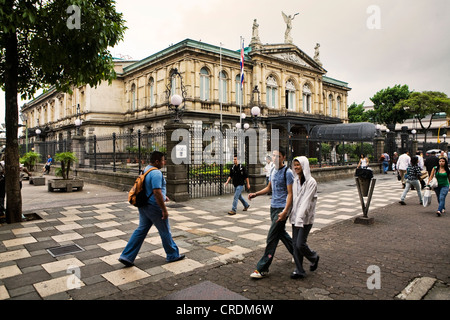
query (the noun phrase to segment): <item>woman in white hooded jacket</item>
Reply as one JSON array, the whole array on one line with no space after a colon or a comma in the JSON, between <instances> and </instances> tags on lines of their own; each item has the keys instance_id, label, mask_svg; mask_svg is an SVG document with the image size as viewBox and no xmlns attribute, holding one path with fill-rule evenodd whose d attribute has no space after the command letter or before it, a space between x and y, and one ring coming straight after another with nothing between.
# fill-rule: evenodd
<instances>
[{"instance_id":1,"label":"woman in white hooded jacket","mask_svg":"<svg viewBox=\"0 0 450 320\"><path fill-rule=\"evenodd\" d=\"M307 238L313 224L317 199L317 182L311 175L308 159L303 156L294 158L292 165L292 171L294 172L293 195L293 204L290 215L290 221L292 225L294 252L294 257L296 268L290 277L294 279L306 277L306 273L303 268L303 257L305 257L311 262L310 271L316 270L318 265L319 257L316 252L310 249L307 244Z\"/></svg>"}]
</instances>

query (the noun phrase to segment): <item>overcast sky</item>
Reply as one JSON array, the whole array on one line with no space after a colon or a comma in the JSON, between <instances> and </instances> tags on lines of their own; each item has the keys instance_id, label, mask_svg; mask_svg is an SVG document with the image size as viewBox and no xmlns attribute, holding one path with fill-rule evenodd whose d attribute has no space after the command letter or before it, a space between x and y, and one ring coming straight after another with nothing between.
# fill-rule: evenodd
<instances>
[{"instance_id":1,"label":"overcast sky","mask_svg":"<svg viewBox=\"0 0 450 320\"><path fill-rule=\"evenodd\" d=\"M431 90L444 92L450 96L450 0L319 0L185 0L158 1L138 0L116 0L117 11L122 12L128 28L123 42L111 49L113 56L129 56L135 59L142 59L187 38L225 47L234 50L239 49L239 38L244 37L246 47L251 40L253 19L258 20L260 40L264 43L283 43L286 26L281 11L291 15L299 13L293 21L292 35L294 44L313 58L315 44L320 42L320 59L329 77L347 82L352 89L349 93L348 103L356 102L371 105L370 99L377 91L398 84L407 84L411 90L418 91ZM3 92L0 96L0 111L4 120L4 97Z\"/></svg>"}]
</instances>

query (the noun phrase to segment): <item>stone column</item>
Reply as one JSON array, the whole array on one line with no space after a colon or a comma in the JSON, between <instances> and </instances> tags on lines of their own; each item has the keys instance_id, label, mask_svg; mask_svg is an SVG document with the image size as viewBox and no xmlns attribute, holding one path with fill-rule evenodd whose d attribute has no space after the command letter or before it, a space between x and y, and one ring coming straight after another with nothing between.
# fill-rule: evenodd
<instances>
[{"instance_id":1,"label":"stone column","mask_svg":"<svg viewBox=\"0 0 450 320\"><path fill-rule=\"evenodd\" d=\"M263 168L265 164L266 148L261 149L261 143L259 143L260 135L260 131L256 128L256 133L258 144L257 148L256 163L249 156L250 162L247 166L248 174L249 175L250 191L251 193L256 192L262 189L266 186L266 177L263 171ZM266 146L268 143L263 144Z\"/></svg>"},{"instance_id":2,"label":"stone column","mask_svg":"<svg viewBox=\"0 0 450 320\"><path fill-rule=\"evenodd\" d=\"M78 160L79 161L74 164L74 168L78 168L81 166L79 165L84 165L85 155L85 147L86 137L77 135L72 137L72 151L78 159Z\"/></svg>"},{"instance_id":3,"label":"stone column","mask_svg":"<svg viewBox=\"0 0 450 320\"><path fill-rule=\"evenodd\" d=\"M166 131L166 144L167 148L166 155L166 162L167 176L166 181L167 195L171 201L182 202L189 200L188 186L189 182L188 177L188 167L186 163L187 159L189 159L190 148L188 146L185 151L187 152L185 162L181 164L176 164L172 158L172 155L176 155L176 147L181 141L171 141L173 132L178 129L181 129L189 131L189 124L169 122L163 127ZM175 162L179 163L181 159L176 159ZM186 144L189 146L190 141Z\"/></svg>"}]
</instances>

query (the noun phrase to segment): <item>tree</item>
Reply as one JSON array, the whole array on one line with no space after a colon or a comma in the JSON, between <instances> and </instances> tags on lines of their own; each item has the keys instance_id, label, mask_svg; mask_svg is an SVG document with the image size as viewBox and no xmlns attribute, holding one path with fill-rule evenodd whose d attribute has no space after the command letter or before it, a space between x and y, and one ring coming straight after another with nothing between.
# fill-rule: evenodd
<instances>
[{"instance_id":1,"label":"tree","mask_svg":"<svg viewBox=\"0 0 450 320\"><path fill-rule=\"evenodd\" d=\"M113 68L113 59L107 47L112 47L122 40L126 28L121 13L116 13L114 0L55 0L51 1L33 0L22 1L14 0L0 0L0 84L5 93L6 150L5 155L5 171L7 199L6 218L8 223L21 222L22 210L22 203L19 180L18 119L18 93L23 98L32 98L38 89L54 86L59 91L71 92L71 88L88 84L94 87L104 80L111 82L116 75Z\"/></svg>"},{"instance_id":2,"label":"tree","mask_svg":"<svg viewBox=\"0 0 450 320\"><path fill-rule=\"evenodd\" d=\"M354 102L348 107L348 114L349 122L352 123L363 122L367 122L369 119L364 109L364 102L358 105Z\"/></svg>"},{"instance_id":3,"label":"tree","mask_svg":"<svg viewBox=\"0 0 450 320\"><path fill-rule=\"evenodd\" d=\"M424 91L422 92L412 92L409 98L405 100L400 101L395 107L396 110L405 110L418 119L419 123L425 134L425 138L424 140L426 143L427 132L430 127L432 123L433 117L438 113L444 112L449 115L450 111L450 100L445 93L432 91ZM431 115L429 122L427 126L424 125L423 120L430 115Z\"/></svg>"},{"instance_id":4,"label":"tree","mask_svg":"<svg viewBox=\"0 0 450 320\"><path fill-rule=\"evenodd\" d=\"M409 118L409 114L406 110L402 109L395 108L396 105L401 101L408 98L410 94L409 89L407 85L399 86L401 85L396 85L392 88L389 87L381 90L374 95L371 100L374 104L374 109L366 112L370 120L375 123L384 124L387 126L395 126L396 123L402 123Z\"/></svg>"}]
</instances>

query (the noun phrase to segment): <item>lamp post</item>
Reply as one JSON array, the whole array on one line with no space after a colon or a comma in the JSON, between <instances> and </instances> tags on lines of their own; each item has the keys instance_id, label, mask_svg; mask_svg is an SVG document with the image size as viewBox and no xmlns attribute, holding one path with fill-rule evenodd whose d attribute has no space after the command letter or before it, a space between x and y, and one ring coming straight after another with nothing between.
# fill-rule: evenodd
<instances>
[{"instance_id":1,"label":"lamp post","mask_svg":"<svg viewBox=\"0 0 450 320\"><path fill-rule=\"evenodd\" d=\"M442 136L444 139L444 143L446 143L446 134L443 134Z\"/></svg>"},{"instance_id":2,"label":"lamp post","mask_svg":"<svg viewBox=\"0 0 450 320\"><path fill-rule=\"evenodd\" d=\"M177 123L182 122L182 115L185 109L185 104L184 104L186 97L186 91L181 74L179 73L178 69L174 69L170 76L169 81L166 87L166 92L169 102L168 107L169 111L173 112L173 117L174 117L173 121ZM181 95L175 93L175 89L172 86L177 77L180 79L180 83Z\"/></svg>"},{"instance_id":3,"label":"lamp post","mask_svg":"<svg viewBox=\"0 0 450 320\"><path fill-rule=\"evenodd\" d=\"M27 124L28 118L26 114L21 113L20 116L21 119L24 123L25 121L25 128L26 144L26 153L28 153L28 128Z\"/></svg>"},{"instance_id":4,"label":"lamp post","mask_svg":"<svg viewBox=\"0 0 450 320\"><path fill-rule=\"evenodd\" d=\"M79 136L80 134L80 127L82 124L82 120L80 118L80 104L77 104L76 115L76 119L74 123L76 128L76 135Z\"/></svg>"}]
</instances>

